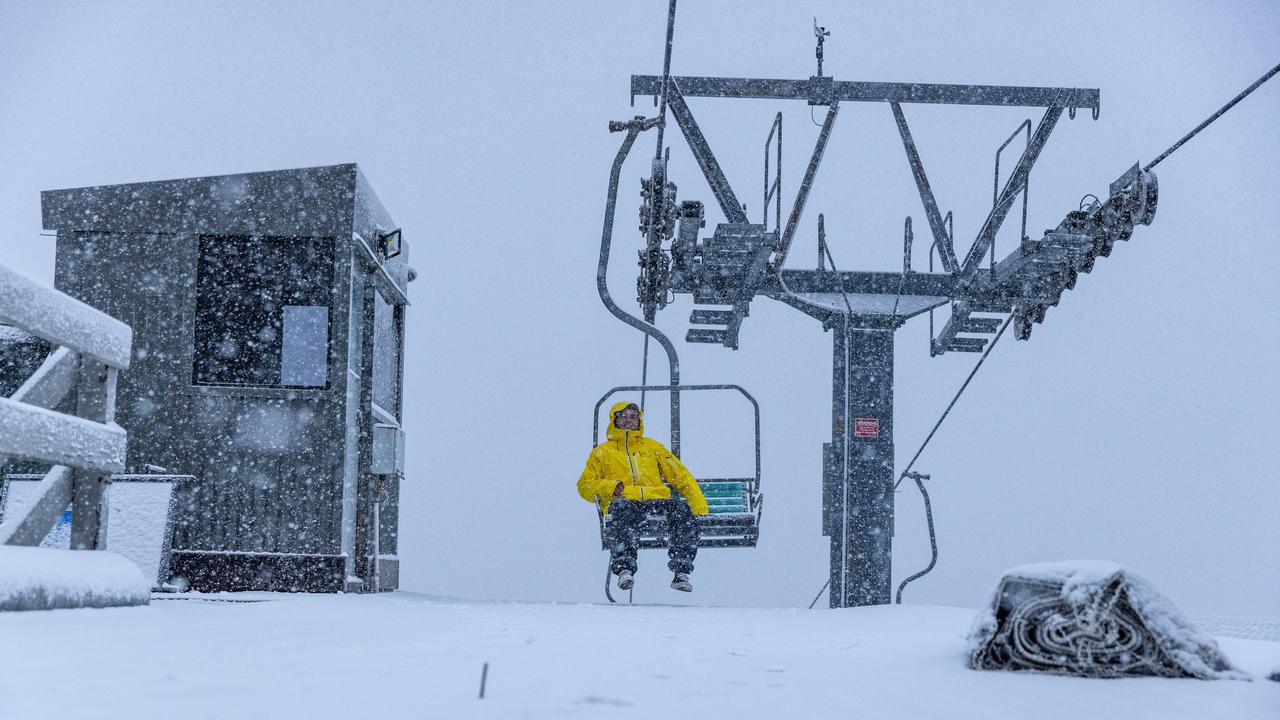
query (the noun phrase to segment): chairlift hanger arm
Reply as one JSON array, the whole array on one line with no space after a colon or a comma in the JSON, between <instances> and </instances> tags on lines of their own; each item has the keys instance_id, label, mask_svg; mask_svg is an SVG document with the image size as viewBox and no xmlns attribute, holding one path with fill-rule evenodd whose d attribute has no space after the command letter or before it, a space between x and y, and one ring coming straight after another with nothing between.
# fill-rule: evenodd
<instances>
[{"instance_id":1,"label":"chairlift hanger arm","mask_svg":"<svg viewBox=\"0 0 1280 720\"><path fill-rule=\"evenodd\" d=\"M666 352L669 364L669 375L672 385L680 382L679 363L677 351L667 336L655 326L628 313L617 305L608 290L607 277L621 169L639 133L657 126L661 119L637 117L629 121L611 121L608 125L610 132L626 132L611 169L609 181L596 281L599 296L609 312L619 319L656 340ZM672 452L679 458L680 451L679 393L674 391L671 395Z\"/></svg>"},{"instance_id":2,"label":"chairlift hanger arm","mask_svg":"<svg viewBox=\"0 0 1280 720\"><path fill-rule=\"evenodd\" d=\"M1038 107L1057 105L1072 110L1087 108L1096 113L1099 108L1099 89L1073 88L884 82L833 81L826 90L827 83L799 80L714 77L672 77L674 84L678 84L684 97L699 97L818 100L847 102L881 102ZM633 75L631 83L632 100L638 95L660 96L662 89L662 76Z\"/></svg>"}]
</instances>

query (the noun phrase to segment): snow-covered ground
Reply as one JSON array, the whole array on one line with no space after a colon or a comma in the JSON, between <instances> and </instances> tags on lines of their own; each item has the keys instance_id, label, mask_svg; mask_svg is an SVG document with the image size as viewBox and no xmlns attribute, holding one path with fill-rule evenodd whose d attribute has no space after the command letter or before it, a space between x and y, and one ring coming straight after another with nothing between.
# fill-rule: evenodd
<instances>
[{"instance_id":1,"label":"snow-covered ground","mask_svg":"<svg viewBox=\"0 0 1280 720\"><path fill-rule=\"evenodd\" d=\"M705 718L746 717L937 718L1268 718L1280 717L1280 682L1149 679L1093 680L1034 674L972 671L965 668L965 636L976 612L968 609L922 606L821 610L469 602L401 592L379 596L300 596L249 594L175 598L160 595L147 607L0 614L0 718L120 718L280 718L641 717ZM1280 642L1218 637L1223 650L1241 668L1257 676L1280 665ZM485 699L477 698L483 665L489 663Z\"/></svg>"}]
</instances>

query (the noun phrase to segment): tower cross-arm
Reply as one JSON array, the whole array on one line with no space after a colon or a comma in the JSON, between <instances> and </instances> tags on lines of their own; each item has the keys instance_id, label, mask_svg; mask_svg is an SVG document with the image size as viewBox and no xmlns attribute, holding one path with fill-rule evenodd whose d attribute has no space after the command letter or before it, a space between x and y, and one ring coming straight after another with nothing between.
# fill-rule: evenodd
<instances>
[{"instance_id":1,"label":"tower cross-arm","mask_svg":"<svg viewBox=\"0 0 1280 720\"><path fill-rule=\"evenodd\" d=\"M1099 89L1074 88L848 81L831 81L822 105L832 100L843 102L885 102L996 106L1045 107L1055 104L1069 110L1088 109L1097 112L1099 105ZM699 97L811 100L813 90L818 89L810 80L677 76L671 78L679 87L682 98ZM645 75L632 75L631 92L633 98L638 95L658 96L662 90L663 76Z\"/></svg>"}]
</instances>

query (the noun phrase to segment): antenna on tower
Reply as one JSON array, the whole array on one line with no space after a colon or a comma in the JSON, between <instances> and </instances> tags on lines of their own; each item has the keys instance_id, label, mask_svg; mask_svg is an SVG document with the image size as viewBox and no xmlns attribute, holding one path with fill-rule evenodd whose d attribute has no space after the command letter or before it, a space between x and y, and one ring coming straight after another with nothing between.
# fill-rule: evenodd
<instances>
[{"instance_id":1,"label":"antenna on tower","mask_svg":"<svg viewBox=\"0 0 1280 720\"><path fill-rule=\"evenodd\" d=\"M823 60L823 47L825 38L832 34L825 27L817 25L815 16L813 19L813 29L817 44L815 52L817 63L817 77L823 76L822 66Z\"/></svg>"}]
</instances>

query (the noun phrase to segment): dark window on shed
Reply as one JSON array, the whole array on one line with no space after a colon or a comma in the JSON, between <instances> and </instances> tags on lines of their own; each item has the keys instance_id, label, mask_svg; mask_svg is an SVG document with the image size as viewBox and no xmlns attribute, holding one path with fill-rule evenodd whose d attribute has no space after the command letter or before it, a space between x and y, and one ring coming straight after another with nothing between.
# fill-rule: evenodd
<instances>
[{"instance_id":1,"label":"dark window on shed","mask_svg":"<svg viewBox=\"0 0 1280 720\"><path fill-rule=\"evenodd\" d=\"M203 385L323 387L327 384L334 241L328 238L201 236L198 268L193 383Z\"/></svg>"}]
</instances>

